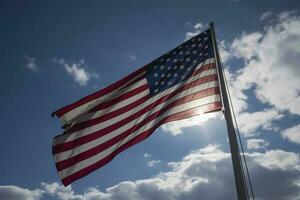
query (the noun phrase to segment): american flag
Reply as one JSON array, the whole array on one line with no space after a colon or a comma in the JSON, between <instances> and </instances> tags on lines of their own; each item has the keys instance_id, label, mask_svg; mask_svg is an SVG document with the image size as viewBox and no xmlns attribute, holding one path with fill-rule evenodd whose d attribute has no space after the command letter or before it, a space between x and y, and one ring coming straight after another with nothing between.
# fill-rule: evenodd
<instances>
[{"instance_id":1,"label":"american flag","mask_svg":"<svg viewBox=\"0 0 300 200\"><path fill-rule=\"evenodd\" d=\"M116 155L135 144L142 141L148 137L161 125L165 123L182 119L205 113L221 110L222 106L215 58L210 28L165 54L157 59L120 80L99 91L60 109L53 113L61 119L65 128L64 132L53 139L53 154L57 170L62 182L65 186L101 167L113 159Z\"/></svg>"}]
</instances>

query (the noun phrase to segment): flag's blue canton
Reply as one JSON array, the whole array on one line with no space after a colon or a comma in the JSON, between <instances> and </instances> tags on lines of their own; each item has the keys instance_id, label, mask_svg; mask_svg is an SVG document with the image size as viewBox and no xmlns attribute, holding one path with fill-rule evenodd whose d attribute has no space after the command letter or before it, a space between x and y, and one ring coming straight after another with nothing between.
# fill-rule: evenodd
<instances>
[{"instance_id":1,"label":"flag's blue canton","mask_svg":"<svg viewBox=\"0 0 300 200\"><path fill-rule=\"evenodd\" d=\"M184 43L167 53L155 60L147 66L147 80L151 95L155 95L189 78L199 63L203 62L207 59L212 58L214 56L212 43L210 29L209 29Z\"/></svg>"}]
</instances>

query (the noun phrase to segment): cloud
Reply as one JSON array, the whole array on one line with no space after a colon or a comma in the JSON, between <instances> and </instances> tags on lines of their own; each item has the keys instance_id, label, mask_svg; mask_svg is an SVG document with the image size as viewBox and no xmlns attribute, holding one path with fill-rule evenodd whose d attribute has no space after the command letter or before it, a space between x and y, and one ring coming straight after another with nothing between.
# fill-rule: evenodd
<instances>
[{"instance_id":1,"label":"cloud","mask_svg":"<svg viewBox=\"0 0 300 200\"><path fill-rule=\"evenodd\" d=\"M161 161L162 160L155 160L151 158L154 156L150 155L152 154L146 153L144 155L145 160L146 159L148 167L157 167L159 163L160 165Z\"/></svg>"},{"instance_id":2,"label":"cloud","mask_svg":"<svg viewBox=\"0 0 300 200\"><path fill-rule=\"evenodd\" d=\"M34 57L32 57L25 55L24 56L27 62L25 66L27 68L30 70L35 71L37 71L38 67L36 63L36 58Z\"/></svg>"},{"instance_id":3,"label":"cloud","mask_svg":"<svg viewBox=\"0 0 300 200\"><path fill-rule=\"evenodd\" d=\"M288 152L278 149L274 150L269 150L263 153L256 152L248 155L254 160L254 161L258 163L262 166L267 168L271 170L278 169L286 171L291 170L299 171L300 173L300 159L299 154L292 152Z\"/></svg>"},{"instance_id":4,"label":"cloud","mask_svg":"<svg viewBox=\"0 0 300 200\"><path fill-rule=\"evenodd\" d=\"M240 130L248 136L252 135L256 135L258 134L254 132L259 128L263 128L261 129L268 130L277 131L278 129L277 127L273 127L272 121L277 120L278 120L284 117L284 115L277 113L279 112L275 109L263 109L265 110L250 113L248 112L244 112L240 113L238 117Z\"/></svg>"},{"instance_id":5,"label":"cloud","mask_svg":"<svg viewBox=\"0 0 300 200\"><path fill-rule=\"evenodd\" d=\"M299 66L300 48L300 18L289 13L280 14L277 23L265 27L265 32L263 33L258 32L252 33L243 33L240 38L234 39L232 46L232 53L237 57L244 59L246 66L237 72L235 80L236 84L240 90L245 91L253 87L256 98L262 103L270 105L281 111L288 111L293 114L300 114L300 95L299 91L300 79L298 78L300 74Z\"/></svg>"},{"instance_id":6,"label":"cloud","mask_svg":"<svg viewBox=\"0 0 300 200\"><path fill-rule=\"evenodd\" d=\"M152 155L148 153L145 153L144 156L144 158L148 158L153 156Z\"/></svg>"},{"instance_id":7,"label":"cloud","mask_svg":"<svg viewBox=\"0 0 300 200\"><path fill-rule=\"evenodd\" d=\"M129 55L129 58L132 60L137 60L136 56L134 55Z\"/></svg>"},{"instance_id":8,"label":"cloud","mask_svg":"<svg viewBox=\"0 0 300 200\"><path fill-rule=\"evenodd\" d=\"M249 136L257 133L258 128L271 131L279 131L278 127L274 126L274 121L282 119L284 111L288 111L293 114L300 114L300 87L300 79L298 78L300 74L299 66L300 48L300 17L296 16L294 11L292 12L286 12L279 14L272 24L265 27L264 31L248 33L244 32L231 43L225 42L224 40L219 42L219 46L223 62L227 65L228 61L232 61L240 58L244 63L238 71L232 72L230 67L225 68L225 74L227 78L237 119L242 132ZM194 126L199 124L191 118L190 120L163 125L162 129L175 135L181 134L183 128ZM258 102L264 105L265 109L258 111L248 111L248 91L253 91L255 97ZM204 26L201 22L194 26L194 32L190 32L185 35L187 39L202 31Z\"/></svg>"},{"instance_id":9,"label":"cloud","mask_svg":"<svg viewBox=\"0 0 300 200\"><path fill-rule=\"evenodd\" d=\"M247 144L247 149L251 150L252 149L265 149L269 144L270 143L265 140L261 139L248 139L246 140Z\"/></svg>"},{"instance_id":10,"label":"cloud","mask_svg":"<svg viewBox=\"0 0 300 200\"><path fill-rule=\"evenodd\" d=\"M299 144L300 144L300 124L296 125L283 131L282 134L283 138L287 139L292 142Z\"/></svg>"},{"instance_id":11,"label":"cloud","mask_svg":"<svg viewBox=\"0 0 300 200\"><path fill-rule=\"evenodd\" d=\"M265 130L278 131L278 127L274 126L274 121L282 119L286 111L292 114L300 115L300 87L300 79L298 78L300 74L299 66L300 48L300 17L296 15L296 11L280 13L270 24L264 27L264 31L248 33L244 32L231 43L225 42L219 43L220 50L224 57L223 61L226 67L225 72L230 90L233 104L237 116L237 120L242 132L249 136L255 134L260 127ZM259 111L248 111L248 106L249 92L253 92L258 103L262 104L266 108ZM235 61L238 59L245 63L236 71L232 71L229 61Z\"/></svg>"},{"instance_id":12,"label":"cloud","mask_svg":"<svg viewBox=\"0 0 300 200\"><path fill-rule=\"evenodd\" d=\"M162 162L160 161L162 160L151 160L147 161L147 163L148 167L155 167Z\"/></svg>"},{"instance_id":13,"label":"cloud","mask_svg":"<svg viewBox=\"0 0 300 200\"><path fill-rule=\"evenodd\" d=\"M39 189L31 190L23 188L16 186L10 185L6 185L8 186L0 186L0 199L7 200L39 200L43 193L43 191Z\"/></svg>"},{"instance_id":14,"label":"cloud","mask_svg":"<svg viewBox=\"0 0 300 200\"><path fill-rule=\"evenodd\" d=\"M68 63L65 59L61 59L57 60L58 59L53 59L54 63L57 63L63 66L68 74L72 76L75 82L79 84L81 86L86 86L88 81L92 78L99 78L99 76L97 73L93 72L88 72L86 68L85 61L86 60L82 59L79 62L75 63Z\"/></svg>"},{"instance_id":15,"label":"cloud","mask_svg":"<svg viewBox=\"0 0 300 200\"><path fill-rule=\"evenodd\" d=\"M192 127L203 126L205 122L209 121L209 120L218 118L221 119L223 118L223 114L219 112L214 112L216 113L212 113L204 114L189 118L178 121L172 122L165 124L162 126L161 127L164 132L166 132L170 133L175 136L180 134L183 133L183 129L185 128Z\"/></svg>"},{"instance_id":16,"label":"cloud","mask_svg":"<svg viewBox=\"0 0 300 200\"><path fill-rule=\"evenodd\" d=\"M195 36L204 31L207 26L208 25L205 25L202 23L199 22L197 23L193 26L193 31L187 32L185 38L185 40L188 40ZM190 23L189 22L185 23L190 25Z\"/></svg>"},{"instance_id":17,"label":"cloud","mask_svg":"<svg viewBox=\"0 0 300 200\"><path fill-rule=\"evenodd\" d=\"M271 17L273 13L271 11L267 11L265 12L260 16L260 20L263 21Z\"/></svg>"},{"instance_id":18,"label":"cloud","mask_svg":"<svg viewBox=\"0 0 300 200\"><path fill-rule=\"evenodd\" d=\"M26 191L23 195L30 195L34 192L39 191L37 195L30 199L36 200L46 196L61 200L71 199L72 200L129 200L133 199L148 200L154 199L159 200L188 200L197 199L200 195L202 199L216 199L231 200L236 196L230 154L223 151L219 145L207 145L209 146L192 151L178 161L168 163L169 170L158 174L151 178L133 181L125 181L117 184L102 191L94 187L86 189L82 194L76 194L71 187L65 187L57 183L42 183L40 188L35 190L30 190L16 187L17 186L0 186L0 198L3 199L4 195L12 197L19 191ZM276 200L285 200L298 199L300 190L300 178L299 174L300 170L300 159L298 154L277 149L266 151L262 153L256 152L250 154L246 154L256 195L256 199L265 200L269 199ZM2 189L8 187L14 187L19 188L16 190L6 190L6 188L4 193Z\"/></svg>"},{"instance_id":19,"label":"cloud","mask_svg":"<svg viewBox=\"0 0 300 200\"><path fill-rule=\"evenodd\" d=\"M220 54L221 60L224 64L225 63L230 59L231 55L228 49L228 45L226 45L226 41L224 40L220 41L218 41L218 47Z\"/></svg>"},{"instance_id":20,"label":"cloud","mask_svg":"<svg viewBox=\"0 0 300 200\"><path fill-rule=\"evenodd\" d=\"M55 182L50 184L43 182L41 184L42 192L43 190L45 194L55 197L61 200L84 200L85 198L81 195L76 195L74 191L72 190L71 186L65 187Z\"/></svg>"}]
</instances>

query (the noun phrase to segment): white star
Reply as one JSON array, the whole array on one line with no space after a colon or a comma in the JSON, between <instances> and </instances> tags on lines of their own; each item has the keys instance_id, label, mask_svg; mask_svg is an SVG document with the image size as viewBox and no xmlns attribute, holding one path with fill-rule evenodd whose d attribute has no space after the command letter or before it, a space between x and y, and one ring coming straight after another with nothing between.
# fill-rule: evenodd
<instances>
[{"instance_id":1,"label":"white star","mask_svg":"<svg viewBox=\"0 0 300 200\"><path fill-rule=\"evenodd\" d=\"M155 65L154 68L155 69L159 66Z\"/></svg>"},{"instance_id":2,"label":"white star","mask_svg":"<svg viewBox=\"0 0 300 200\"><path fill-rule=\"evenodd\" d=\"M170 60L170 58L166 58L168 59L165 61L169 62Z\"/></svg>"},{"instance_id":3,"label":"white star","mask_svg":"<svg viewBox=\"0 0 300 200\"><path fill-rule=\"evenodd\" d=\"M155 79L158 75L156 72L154 75Z\"/></svg>"},{"instance_id":4,"label":"white star","mask_svg":"<svg viewBox=\"0 0 300 200\"><path fill-rule=\"evenodd\" d=\"M200 42L198 46L201 47L202 45Z\"/></svg>"},{"instance_id":5,"label":"white star","mask_svg":"<svg viewBox=\"0 0 300 200\"><path fill-rule=\"evenodd\" d=\"M181 49L182 47L182 45L177 48Z\"/></svg>"},{"instance_id":6,"label":"white star","mask_svg":"<svg viewBox=\"0 0 300 200\"><path fill-rule=\"evenodd\" d=\"M197 41L201 41L201 38L198 38Z\"/></svg>"},{"instance_id":7,"label":"white star","mask_svg":"<svg viewBox=\"0 0 300 200\"><path fill-rule=\"evenodd\" d=\"M196 54L198 52L195 50L191 53Z\"/></svg>"},{"instance_id":8,"label":"white star","mask_svg":"<svg viewBox=\"0 0 300 200\"><path fill-rule=\"evenodd\" d=\"M155 83L156 87L158 84L157 80Z\"/></svg>"},{"instance_id":9,"label":"white star","mask_svg":"<svg viewBox=\"0 0 300 200\"><path fill-rule=\"evenodd\" d=\"M170 77L171 76L170 72L167 76L168 77Z\"/></svg>"},{"instance_id":10,"label":"white star","mask_svg":"<svg viewBox=\"0 0 300 200\"><path fill-rule=\"evenodd\" d=\"M169 70L171 69L171 66L170 66L166 69Z\"/></svg>"},{"instance_id":11,"label":"white star","mask_svg":"<svg viewBox=\"0 0 300 200\"><path fill-rule=\"evenodd\" d=\"M179 75L176 73L172 76L177 77Z\"/></svg>"},{"instance_id":12,"label":"white star","mask_svg":"<svg viewBox=\"0 0 300 200\"><path fill-rule=\"evenodd\" d=\"M188 58L185 60L189 62L190 61L192 60L188 57Z\"/></svg>"},{"instance_id":13,"label":"white star","mask_svg":"<svg viewBox=\"0 0 300 200\"><path fill-rule=\"evenodd\" d=\"M182 81L185 77L184 74L183 76L181 76Z\"/></svg>"},{"instance_id":14,"label":"white star","mask_svg":"<svg viewBox=\"0 0 300 200\"><path fill-rule=\"evenodd\" d=\"M194 44L192 45L193 49L196 45Z\"/></svg>"},{"instance_id":15,"label":"white star","mask_svg":"<svg viewBox=\"0 0 300 200\"><path fill-rule=\"evenodd\" d=\"M209 38L205 37L204 40L207 40Z\"/></svg>"},{"instance_id":16,"label":"white star","mask_svg":"<svg viewBox=\"0 0 300 200\"><path fill-rule=\"evenodd\" d=\"M176 51L175 51L171 54L175 55L176 53Z\"/></svg>"},{"instance_id":17,"label":"white star","mask_svg":"<svg viewBox=\"0 0 300 200\"><path fill-rule=\"evenodd\" d=\"M202 52L198 55L202 56Z\"/></svg>"},{"instance_id":18,"label":"white star","mask_svg":"<svg viewBox=\"0 0 300 200\"><path fill-rule=\"evenodd\" d=\"M164 69L164 65L161 65L160 69L162 69L160 70Z\"/></svg>"},{"instance_id":19,"label":"white star","mask_svg":"<svg viewBox=\"0 0 300 200\"><path fill-rule=\"evenodd\" d=\"M205 47L207 50L208 46L208 45L206 45Z\"/></svg>"},{"instance_id":20,"label":"white star","mask_svg":"<svg viewBox=\"0 0 300 200\"><path fill-rule=\"evenodd\" d=\"M208 56L207 52L205 55L206 56Z\"/></svg>"},{"instance_id":21,"label":"white star","mask_svg":"<svg viewBox=\"0 0 300 200\"><path fill-rule=\"evenodd\" d=\"M172 83L170 82L168 82L169 87Z\"/></svg>"},{"instance_id":22,"label":"white star","mask_svg":"<svg viewBox=\"0 0 300 200\"><path fill-rule=\"evenodd\" d=\"M165 76L164 72L162 75L161 73L161 78L165 77Z\"/></svg>"},{"instance_id":23,"label":"white star","mask_svg":"<svg viewBox=\"0 0 300 200\"><path fill-rule=\"evenodd\" d=\"M191 71L191 67L188 67L187 71Z\"/></svg>"},{"instance_id":24,"label":"white star","mask_svg":"<svg viewBox=\"0 0 300 200\"><path fill-rule=\"evenodd\" d=\"M182 55L183 53L183 51L180 51L179 54Z\"/></svg>"},{"instance_id":25,"label":"white star","mask_svg":"<svg viewBox=\"0 0 300 200\"><path fill-rule=\"evenodd\" d=\"M161 58L160 61L163 62L164 58Z\"/></svg>"},{"instance_id":26,"label":"white star","mask_svg":"<svg viewBox=\"0 0 300 200\"><path fill-rule=\"evenodd\" d=\"M176 70L178 66L174 66L174 70Z\"/></svg>"},{"instance_id":27,"label":"white star","mask_svg":"<svg viewBox=\"0 0 300 200\"><path fill-rule=\"evenodd\" d=\"M165 82L163 81L162 80L161 85L164 85Z\"/></svg>"},{"instance_id":28,"label":"white star","mask_svg":"<svg viewBox=\"0 0 300 200\"><path fill-rule=\"evenodd\" d=\"M184 69L184 65L182 65L181 64L180 69Z\"/></svg>"},{"instance_id":29,"label":"white star","mask_svg":"<svg viewBox=\"0 0 300 200\"><path fill-rule=\"evenodd\" d=\"M155 89L155 93L159 92L158 91L158 89Z\"/></svg>"},{"instance_id":30,"label":"white star","mask_svg":"<svg viewBox=\"0 0 300 200\"><path fill-rule=\"evenodd\" d=\"M197 62L197 60L193 60L193 63L196 64Z\"/></svg>"},{"instance_id":31,"label":"white star","mask_svg":"<svg viewBox=\"0 0 300 200\"><path fill-rule=\"evenodd\" d=\"M187 50L186 55L190 54L189 50L188 52Z\"/></svg>"},{"instance_id":32,"label":"white star","mask_svg":"<svg viewBox=\"0 0 300 200\"><path fill-rule=\"evenodd\" d=\"M192 41L193 43L195 40L195 38L193 38Z\"/></svg>"},{"instance_id":33,"label":"white star","mask_svg":"<svg viewBox=\"0 0 300 200\"><path fill-rule=\"evenodd\" d=\"M178 63L176 62L179 60L175 59L173 61L174 63Z\"/></svg>"}]
</instances>

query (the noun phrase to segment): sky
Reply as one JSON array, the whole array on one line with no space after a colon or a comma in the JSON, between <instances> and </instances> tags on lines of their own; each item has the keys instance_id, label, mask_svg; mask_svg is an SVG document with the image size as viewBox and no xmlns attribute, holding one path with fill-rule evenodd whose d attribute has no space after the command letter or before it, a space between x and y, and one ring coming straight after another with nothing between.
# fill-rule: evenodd
<instances>
[{"instance_id":1,"label":"sky","mask_svg":"<svg viewBox=\"0 0 300 200\"><path fill-rule=\"evenodd\" d=\"M51 117L52 112L108 85L150 62L181 43L208 28L208 22L214 22L221 57L244 147L255 196L257 200L300 200L300 194L300 46L300 2L296 0L248 1L242 0L204 1L180 0L140 1L40 1L2 0L0 4L0 108L2 113L0 121L0 199L7 200L76 200L106 200L147 199L168 200L198 199L213 200L218 199L229 200L236 199L235 187L225 120L221 113L214 113L167 124L157 129L151 137L120 154L111 163L66 187L62 186L55 168L51 150L52 138L62 132L60 120Z\"/></svg>"}]
</instances>

